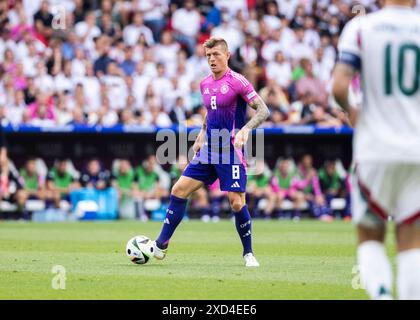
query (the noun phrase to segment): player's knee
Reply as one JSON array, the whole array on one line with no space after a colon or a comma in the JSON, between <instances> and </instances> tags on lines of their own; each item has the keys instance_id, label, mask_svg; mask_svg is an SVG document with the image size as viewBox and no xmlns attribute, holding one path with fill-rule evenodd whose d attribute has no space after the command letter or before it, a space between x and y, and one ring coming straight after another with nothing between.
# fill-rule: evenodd
<instances>
[{"instance_id":1,"label":"player's knee","mask_svg":"<svg viewBox=\"0 0 420 320\"><path fill-rule=\"evenodd\" d=\"M185 198L189 196L188 191L186 187L179 183L177 183L172 187L171 191L171 195L173 195L179 198Z\"/></svg>"},{"instance_id":2,"label":"player's knee","mask_svg":"<svg viewBox=\"0 0 420 320\"><path fill-rule=\"evenodd\" d=\"M412 249L420 248L420 230L418 227L416 222L409 224L401 224L397 225L396 231L397 241L397 248L399 252Z\"/></svg>"},{"instance_id":3,"label":"player's knee","mask_svg":"<svg viewBox=\"0 0 420 320\"><path fill-rule=\"evenodd\" d=\"M357 226L359 244L366 241L373 241L384 242L386 229L384 224L380 224L382 225L377 225L375 228L367 227L360 225Z\"/></svg>"},{"instance_id":4,"label":"player's knee","mask_svg":"<svg viewBox=\"0 0 420 320\"><path fill-rule=\"evenodd\" d=\"M242 208L244 205L244 203L242 201L238 200L234 199L236 200L231 200L230 203L231 209L235 212L239 212Z\"/></svg>"}]
</instances>

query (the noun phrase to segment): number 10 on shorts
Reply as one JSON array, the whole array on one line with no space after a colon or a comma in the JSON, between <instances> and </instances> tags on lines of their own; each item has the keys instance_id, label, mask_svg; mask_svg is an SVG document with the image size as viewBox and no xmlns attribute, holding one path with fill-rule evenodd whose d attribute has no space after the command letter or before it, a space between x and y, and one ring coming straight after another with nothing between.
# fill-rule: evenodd
<instances>
[{"instance_id":1,"label":"number 10 on shorts","mask_svg":"<svg viewBox=\"0 0 420 320\"><path fill-rule=\"evenodd\" d=\"M232 165L232 179L240 179L240 170L239 165Z\"/></svg>"}]
</instances>

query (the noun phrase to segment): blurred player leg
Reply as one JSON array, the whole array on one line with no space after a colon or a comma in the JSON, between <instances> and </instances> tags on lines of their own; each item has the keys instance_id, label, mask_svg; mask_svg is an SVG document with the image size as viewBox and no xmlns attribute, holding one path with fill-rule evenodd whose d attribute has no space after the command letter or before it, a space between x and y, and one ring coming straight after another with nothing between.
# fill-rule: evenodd
<instances>
[{"instance_id":1,"label":"blurred player leg","mask_svg":"<svg viewBox=\"0 0 420 320\"><path fill-rule=\"evenodd\" d=\"M353 184L352 199L354 206L354 214L353 219L357 226L358 238L357 258L362 280L367 291L371 299L392 299L392 268L386 253L384 242L386 230L387 212L391 206L391 195L395 189L384 181L384 177L390 177L389 172L386 172L386 166L382 166L370 164L368 165L364 164L358 166L355 172L355 183ZM381 203L377 203L377 199L381 199Z\"/></svg>"},{"instance_id":2,"label":"blurred player leg","mask_svg":"<svg viewBox=\"0 0 420 320\"><path fill-rule=\"evenodd\" d=\"M398 252L397 257L397 288L399 299L411 299L420 300L420 200L418 194L420 183L420 166L416 164L400 165L398 169L403 182L395 181L401 191L396 208L397 213L396 220L397 225L396 232L397 248Z\"/></svg>"},{"instance_id":3,"label":"blurred player leg","mask_svg":"<svg viewBox=\"0 0 420 320\"><path fill-rule=\"evenodd\" d=\"M251 217L246 204L245 199L245 193L239 192L228 192L228 194L230 205L235 217L235 222L237 231L241 240L243 247L243 255L246 255L248 253L252 253L252 248L251 225Z\"/></svg>"},{"instance_id":4,"label":"blurred player leg","mask_svg":"<svg viewBox=\"0 0 420 320\"><path fill-rule=\"evenodd\" d=\"M392 269L386 253L384 243L385 229L386 225L384 222L380 227L374 228L367 228L359 225L358 229L359 245L357 249L357 257L361 275L366 289L371 299L392 299L391 293L392 287Z\"/></svg>"},{"instance_id":5,"label":"blurred player leg","mask_svg":"<svg viewBox=\"0 0 420 320\"><path fill-rule=\"evenodd\" d=\"M397 226L397 243L398 247L397 264L397 288L399 299L408 300L420 300L420 234L419 219L411 224L402 224Z\"/></svg>"},{"instance_id":6,"label":"blurred player leg","mask_svg":"<svg viewBox=\"0 0 420 320\"><path fill-rule=\"evenodd\" d=\"M184 176L181 176L177 183L173 186L172 191L170 196L170 200L163 226L161 233L156 241L156 245L161 249L166 249L168 245L169 241L173 234L175 230L181 221L184 216L187 202L187 198L191 195L190 194L200 188L203 184L203 182Z\"/></svg>"}]
</instances>

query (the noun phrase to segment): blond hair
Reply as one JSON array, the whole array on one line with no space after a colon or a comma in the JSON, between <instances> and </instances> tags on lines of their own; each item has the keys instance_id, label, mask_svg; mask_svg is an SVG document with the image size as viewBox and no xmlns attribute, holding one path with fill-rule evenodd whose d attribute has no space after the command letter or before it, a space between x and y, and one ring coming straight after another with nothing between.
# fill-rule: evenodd
<instances>
[{"instance_id":1,"label":"blond hair","mask_svg":"<svg viewBox=\"0 0 420 320\"><path fill-rule=\"evenodd\" d=\"M211 37L204 42L203 47L209 49L214 47L218 45L221 45L227 52L228 50L228 45L225 39L218 37Z\"/></svg>"}]
</instances>

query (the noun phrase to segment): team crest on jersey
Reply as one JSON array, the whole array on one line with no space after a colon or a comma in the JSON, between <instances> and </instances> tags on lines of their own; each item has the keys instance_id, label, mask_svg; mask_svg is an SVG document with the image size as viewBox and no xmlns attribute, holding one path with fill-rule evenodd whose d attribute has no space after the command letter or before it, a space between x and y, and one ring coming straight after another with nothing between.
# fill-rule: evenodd
<instances>
[{"instance_id":1,"label":"team crest on jersey","mask_svg":"<svg viewBox=\"0 0 420 320\"><path fill-rule=\"evenodd\" d=\"M210 94L209 89L210 88L206 88L204 92L204 94Z\"/></svg>"},{"instance_id":2,"label":"team crest on jersey","mask_svg":"<svg viewBox=\"0 0 420 320\"><path fill-rule=\"evenodd\" d=\"M226 94L229 90L229 88L227 84L223 84L221 88L221 92L222 94Z\"/></svg>"}]
</instances>

